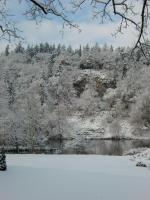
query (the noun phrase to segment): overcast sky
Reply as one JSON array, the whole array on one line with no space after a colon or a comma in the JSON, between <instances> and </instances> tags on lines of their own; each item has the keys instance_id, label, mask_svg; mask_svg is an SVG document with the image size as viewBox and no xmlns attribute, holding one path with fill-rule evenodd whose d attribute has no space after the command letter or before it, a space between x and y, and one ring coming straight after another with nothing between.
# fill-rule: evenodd
<instances>
[{"instance_id":1,"label":"overcast sky","mask_svg":"<svg viewBox=\"0 0 150 200\"><path fill-rule=\"evenodd\" d=\"M14 14L14 19L17 23L18 27L22 30L22 36L25 38L24 43L27 44L27 43L34 44L42 42L46 42L58 44L59 43L67 45L71 45L74 47L79 47L80 43L82 45L88 44L87 43L91 45L97 42L100 46L106 43L110 46L111 44L116 47L119 46L129 46L133 45L136 37L134 30L130 27L124 31L124 34L121 34L116 37L112 36L115 31L117 27L118 21L112 22L107 21L104 25L100 24L98 20L93 22L92 18L91 11L88 6L87 6L76 14L72 16L79 25L82 31L79 34L78 30L72 29L67 28L63 29L63 35L62 32L62 21L55 17L50 17L50 20L44 18L41 23L37 25L34 21L26 19L22 14L25 10L26 6L25 1L22 0L20 4L18 4L18 0L10 0L9 3L9 7L12 14ZM0 44L1 50L4 49L7 43L6 41L1 41Z\"/></svg>"}]
</instances>

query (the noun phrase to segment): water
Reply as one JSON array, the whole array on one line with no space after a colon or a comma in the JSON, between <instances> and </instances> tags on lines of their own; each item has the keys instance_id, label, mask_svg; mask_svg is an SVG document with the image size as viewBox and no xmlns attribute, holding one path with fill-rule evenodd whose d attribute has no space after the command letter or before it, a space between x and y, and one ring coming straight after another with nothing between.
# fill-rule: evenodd
<instances>
[{"instance_id":1,"label":"water","mask_svg":"<svg viewBox=\"0 0 150 200\"><path fill-rule=\"evenodd\" d=\"M86 140L82 139L80 140L52 140L45 146L37 146L31 149L28 147L20 147L16 149L16 147L6 147L6 152L9 153L38 153L57 154L88 154L107 155L121 155L127 151L134 148L143 147L149 147L150 149L150 140L97 140L99 139L91 140Z\"/></svg>"},{"instance_id":2,"label":"water","mask_svg":"<svg viewBox=\"0 0 150 200\"><path fill-rule=\"evenodd\" d=\"M64 141L64 145L62 149L62 153L75 154L88 154L107 155L121 155L127 151L128 151L131 149L141 147L150 147L150 140L86 140L76 141L72 140L74 141Z\"/></svg>"}]
</instances>

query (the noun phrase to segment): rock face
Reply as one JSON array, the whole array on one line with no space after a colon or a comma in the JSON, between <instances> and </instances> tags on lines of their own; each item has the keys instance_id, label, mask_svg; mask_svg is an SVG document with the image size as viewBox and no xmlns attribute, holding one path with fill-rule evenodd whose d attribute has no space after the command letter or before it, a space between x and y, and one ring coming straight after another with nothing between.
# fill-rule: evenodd
<instances>
[{"instance_id":1,"label":"rock face","mask_svg":"<svg viewBox=\"0 0 150 200\"><path fill-rule=\"evenodd\" d=\"M3 149L0 155L0 171L5 171L7 168L6 161L6 157L4 152Z\"/></svg>"},{"instance_id":2,"label":"rock face","mask_svg":"<svg viewBox=\"0 0 150 200\"><path fill-rule=\"evenodd\" d=\"M73 85L76 91L77 95L77 97L81 97L80 96L83 92L85 89L85 87L87 83L87 76L86 75L83 77L79 77L79 79L74 82Z\"/></svg>"}]
</instances>

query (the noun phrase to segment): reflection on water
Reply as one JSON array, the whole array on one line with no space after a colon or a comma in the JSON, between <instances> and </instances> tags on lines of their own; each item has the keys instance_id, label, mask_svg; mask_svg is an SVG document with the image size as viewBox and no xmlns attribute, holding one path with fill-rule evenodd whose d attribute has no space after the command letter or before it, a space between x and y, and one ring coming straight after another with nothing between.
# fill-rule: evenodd
<instances>
[{"instance_id":1,"label":"reflection on water","mask_svg":"<svg viewBox=\"0 0 150 200\"><path fill-rule=\"evenodd\" d=\"M125 152L130 150L131 149L141 147L150 147L150 140L97 140L99 139L93 140L85 140L81 139L83 140L52 140L45 146L37 146L31 149L28 147L20 147L16 149L16 147L5 147L6 152L9 153L38 153L57 154L88 154L107 155L121 155Z\"/></svg>"},{"instance_id":2,"label":"reflection on water","mask_svg":"<svg viewBox=\"0 0 150 200\"><path fill-rule=\"evenodd\" d=\"M58 147L54 147L59 149L61 153L66 154L88 154L107 155L121 155L125 152L133 148L144 147L150 147L150 140L84 140L76 141L78 140L74 140L70 141L64 141L60 142ZM54 145L53 143L52 146Z\"/></svg>"}]
</instances>

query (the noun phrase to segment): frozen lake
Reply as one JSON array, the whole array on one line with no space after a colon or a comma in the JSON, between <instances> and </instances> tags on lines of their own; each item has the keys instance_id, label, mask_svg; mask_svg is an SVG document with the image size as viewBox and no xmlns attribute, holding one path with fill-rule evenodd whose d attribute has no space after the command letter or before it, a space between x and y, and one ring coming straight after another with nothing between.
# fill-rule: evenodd
<instances>
[{"instance_id":1,"label":"frozen lake","mask_svg":"<svg viewBox=\"0 0 150 200\"><path fill-rule=\"evenodd\" d=\"M129 157L89 155L32 155L7 155L8 172L0 172L0 199L3 200L71 200L150 200L150 171L146 168L141 168L135 167L135 162L129 161Z\"/></svg>"}]
</instances>

